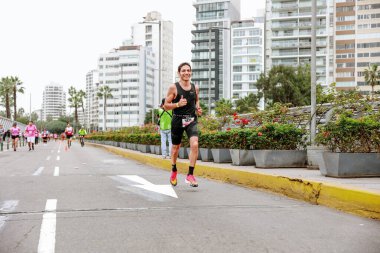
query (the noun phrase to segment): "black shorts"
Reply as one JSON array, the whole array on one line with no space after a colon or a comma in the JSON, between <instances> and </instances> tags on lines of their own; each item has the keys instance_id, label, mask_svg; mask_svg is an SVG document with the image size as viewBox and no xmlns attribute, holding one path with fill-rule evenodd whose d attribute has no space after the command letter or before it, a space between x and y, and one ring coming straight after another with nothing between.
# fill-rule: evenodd
<instances>
[{"instance_id":1,"label":"black shorts","mask_svg":"<svg viewBox=\"0 0 380 253\"><path fill-rule=\"evenodd\" d=\"M12 134L11 138L14 139L19 138L19 136L13 136Z\"/></svg>"},{"instance_id":2,"label":"black shorts","mask_svg":"<svg viewBox=\"0 0 380 253\"><path fill-rule=\"evenodd\" d=\"M68 139L72 138L73 135L66 135L67 140Z\"/></svg>"},{"instance_id":3,"label":"black shorts","mask_svg":"<svg viewBox=\"0 0 380 253\"><path fill-rule=\"evenodd\" d=\"M171 129L172 145L177 145L181 144L182 137L184 132L186 131L187 136L189 139L194 136L198 137L198 135L197 118L195 116L195 120L185 127L182 126L182 117L178 117L174 115L172 120Z\"/></svg>"}]
</instances>

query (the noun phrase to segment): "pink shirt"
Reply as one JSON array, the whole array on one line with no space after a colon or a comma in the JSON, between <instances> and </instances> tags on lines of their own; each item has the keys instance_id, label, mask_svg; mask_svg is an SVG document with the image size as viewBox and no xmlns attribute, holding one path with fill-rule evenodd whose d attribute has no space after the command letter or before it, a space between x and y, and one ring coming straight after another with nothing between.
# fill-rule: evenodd
<instances>
[{"instance_id":1,"label":"pink shirt","mask_svg":"<svg viewBox=\"0 0 380 253\"><path fill-rule=\"evenodd\" d=\"M31 125L28 125L25 130L27 136L30 137L35 137L35 136L37 129L35 125L29 126Z\"/></svg>"},{"instance_id":2,"label":"pink shirt","mask_svg":"<svg viewBox=\"0 0 380 253\"><path fill-rule=\"evenodd\" d=\"M21 131L19 127L12 127L10 130L12 136L19 136L20 135L20 131Z\"/></svg>"}]
</instances>

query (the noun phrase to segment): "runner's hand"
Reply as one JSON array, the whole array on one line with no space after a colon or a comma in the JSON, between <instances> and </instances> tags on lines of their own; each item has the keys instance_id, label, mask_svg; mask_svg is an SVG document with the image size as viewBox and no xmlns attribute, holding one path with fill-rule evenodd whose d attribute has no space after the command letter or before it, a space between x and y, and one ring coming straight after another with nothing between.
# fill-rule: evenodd
<instances>
[{"instance_id":1,"label":"runner's hand","mask_svg":"<svg viewBox=\"0 0 380 253\"><path fill-rule=\"evenodd\" d=\"M183 98L183 95L181 95L181 98L179 102L178 103L180 107L187 105L187 99Z\"/></svg>"},{"instance_id":2,"label":"runner's hand","mask_svg":"<svg viewBox=\"0 0 380 253\"><path fill-rule=\"evenodd\" d=\"M203 115L202 114L202 108L201 107L197 107L196 109L199 116Z\"/></svg>"}]
</instances>

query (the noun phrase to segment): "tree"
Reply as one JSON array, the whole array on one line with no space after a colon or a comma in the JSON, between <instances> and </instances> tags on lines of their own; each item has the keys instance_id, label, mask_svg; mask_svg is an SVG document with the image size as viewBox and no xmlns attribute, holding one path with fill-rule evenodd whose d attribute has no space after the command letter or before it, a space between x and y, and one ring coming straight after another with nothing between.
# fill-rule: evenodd
<instances>
[{"instance_id":1,"label":"tree","mask_svg":"<svg viewBox=\"0 0 380 253\"><path fill-rule=\"evenodd\" d=\"M199 101L200 106L202 110L202 115L208 115L209 114L208 110L208 106L204 103L205 102Z\"/></svg>"},{"instance_id":2,"label":"tree","mask_svg":"<svg viewBox=\"0 0 380 253\"><path fill-rule=\"evenodd\" d=\"M14 119L16 122L17 118L17 93L24 93L24 87L20 86L22 85L22 83L19 78L15 76L16 77L9 77L11 78L12 86L13 97L14 115Z\"/></svg>"},{"instance_id":3,"label":"tree","mask_svg":"<svg viewBox=\"0 0 380 253\"><path fill-rule=\"evenodd\" d=\"M263 92L265 99L265 103L270 105L278 102L284 104L290 103L294 106L299 106L310 105L311 99L310 91L311 87L310 82L311 84L310 65L299 66L295 68L291 66L285 66L281 65L279 66L273 66L271 70L269 71L267 76L262 73L259 78L256 85L259 91Z\"/></svg>"},{"instance_id":4,"label":"tree","mask_svg":"<svg viewBox=\"0 0 380 253\"><path fill-rule=\"evenodd\" d=\"M374 101L374 86L378 84L379 83L378 79L380 79L380 72L378 69L378 65L376 64L372 64L369 68L364 70L364 74L366 83L371 86L372 91L371 93L372 97L372 101Z\"/></svg>"},{"instance_id":5,"label":"tree","mask_svg":"<svg viewBox=\"0 0 380 253\"><path fill-rule=\"evenodd\" d=\"M236 109L238 113L247 113L254 112L258 110L258 106L260 99L260 95L261 94L257 95L253 93L249 93L249 95L240 99L235 101L235 103Z\"/></svg>"},{"instance_id":6,"label":"tree","mask_svg":"<svg viewBox=\"0 0 380 253\"><path fill-rule=\"evenodd\" d=\"M83 100L85 96L85 92L82 90L77 91L75 87L71 86L68 91L69 96L68 101L70 102L69 106L73 108L74 108L74 116L75 124L74 128L76 129L78 126L78 107L82 105L83 107Z\"/></svg>"},{"instance_id":7,"label":"tree","mask_svg":"<svg viewBox=\"0 0 380 253\"><path fill-rule=\"evenodd\" d=\"M12 81L10 77L4 77L6 78L2 78L0 82L0 92L1 100L4 105L6 113L6 118L11 119L11 103L12 85Z\"/></svg>"},{"instance_id":8,"label":"tree","mask_svg":"<svg viewBox=\"0 0 380 253\"><path fill-rule=\"evenodd\" d=\"M154 123L158 122L158 117L159 115L158 116L159 111L158 109L154 109L154 122L152 122L152 109L150 109L145 115L144 124Z\"/></svg>"},{"instance_id":9,"label":"tree","mask_svg":"<svg viewBox=\"0 0 380 253\"><path fill-rule=\"evenodd\" d=\"M223 99L220 100L216 102L215 107L216 116L221 117L222 121L222 126L226 124L229 121L230 117L233 113L234 112L232 108L233 106L231 101L223 98Z\"/></svg>"},{"instance_id":10,"label":"tree","mask_svg":"<svg viewBox=\"0 0 380 253\"><path fill-rule=\"evenodd\" d=\"M103 131L107 130L106 129L106 115L107 99L113 97L110 89L109 86L101 86L99 89L98 93L97 91L97 97L103 99L103 112L104 118L103 127Z\"/></svg>"}]
</instances>

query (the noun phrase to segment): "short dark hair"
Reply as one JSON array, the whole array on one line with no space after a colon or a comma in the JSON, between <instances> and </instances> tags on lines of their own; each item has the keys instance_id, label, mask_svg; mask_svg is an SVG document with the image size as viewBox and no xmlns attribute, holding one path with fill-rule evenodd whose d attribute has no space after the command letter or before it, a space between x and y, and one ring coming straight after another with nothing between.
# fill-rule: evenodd
<instances>
[{"instance_id":1,"label":"short dark hair","mask_svg":"<svg viewBox=\"0 0 380 253\"><path fill-rule=\"evenodd\" d=\"M190 71L191 70L191 66L190 63L186 62L181 63L178 67L178 72L180 72L182 67L186 65L190 67Z\"/></svg>"},{"instance_id":2,"label":"short dark hair","mask_svg":"<svg viewBox=\"0 0 380 253\"><path fill-rule=\"evenodd\" d=\"M163 106L165 102L165 98L163 98L161 104L161 106Z\"/></svg>"}]
</instances>

